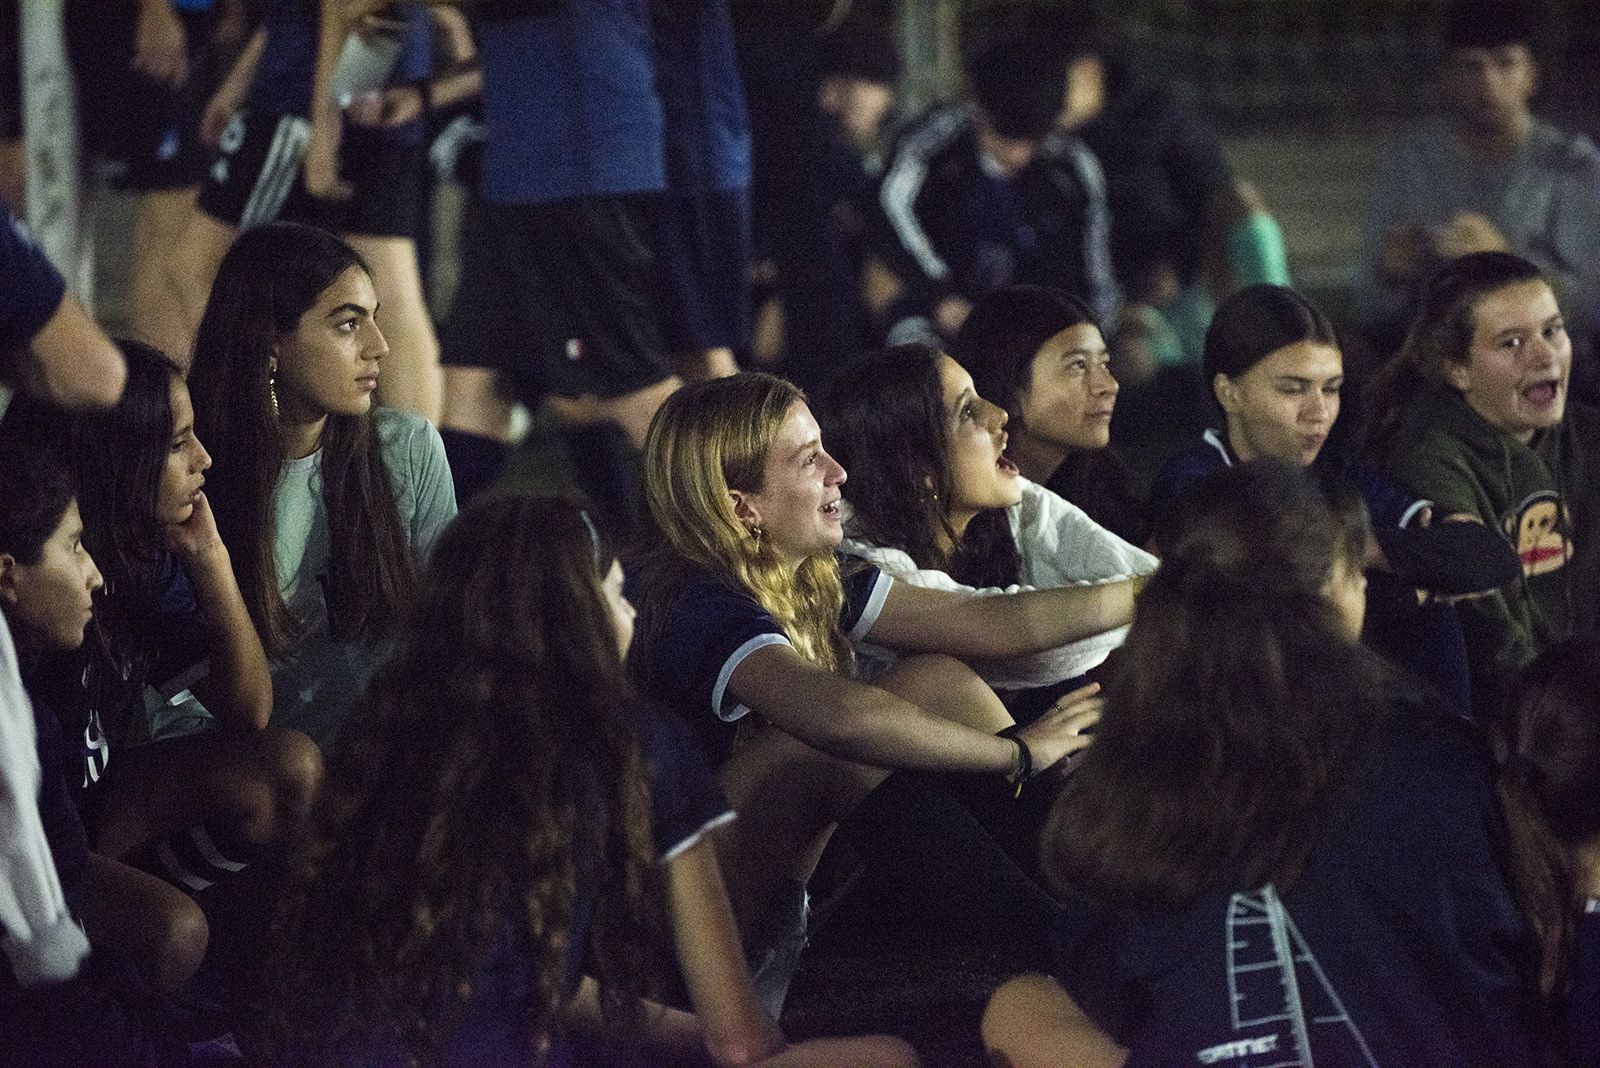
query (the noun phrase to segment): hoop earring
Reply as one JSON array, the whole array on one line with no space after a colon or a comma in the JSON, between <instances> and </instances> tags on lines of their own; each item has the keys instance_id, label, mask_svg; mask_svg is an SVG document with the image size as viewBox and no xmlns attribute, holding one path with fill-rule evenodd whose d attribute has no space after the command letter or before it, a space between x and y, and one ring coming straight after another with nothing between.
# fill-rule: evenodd
<instances>
[{"instance_id":1,"label":"hoop earring","mask_svg":"<svg viewBox=\"0 0 1600 1068\"><path fill-rule=\"evenodd\" d=\"M269 398L273 416L275 421L281 421L278 398L275 388L275 374L269 376Z\"/></svg>"},{"instance_id":2,"label":"hoop earring","mask_svg":"<svg viewBox=\"0 0 1600 1068\"><path fill-rule=\"evenodd\" d=\"M752 535L758 547L764 531L760 525L753 525L750 529Z\"/></svg>"}]
</instances>

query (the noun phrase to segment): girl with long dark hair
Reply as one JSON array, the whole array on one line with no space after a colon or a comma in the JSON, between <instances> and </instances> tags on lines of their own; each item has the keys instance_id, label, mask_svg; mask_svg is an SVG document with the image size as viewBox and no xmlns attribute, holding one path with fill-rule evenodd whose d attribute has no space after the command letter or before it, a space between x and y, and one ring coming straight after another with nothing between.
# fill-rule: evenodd
<instances>
[{"instance_id":1,"label":"girl with long dark hair","mask_svg":"<svg viewBox=\"0 0 1600 1068\"><path fill-rule=\"evenodd\" d=\"M321 745L330 738L380 656L378 644L404 610L418 562L455 510L453 489L438 433L421 417L372 403L387 345L374 320L378 300L365 262L348 245L322 230L276 222L242 233L223 260L199 329L190 380L198 430L216 461L208 482L219 531L230 548L244 603L272 661L274 696L271 724L302 730Z\"/></svg>"},{"instance_id":2,"label":"girl with long dark hair","mask_svg":"<svg viewBox=\"0 0 1600 1068\"><path fill-rule=\"evenodd\" d=\"M886 1038L821 1040L790 1047L755 999L708 833L733 817L689 741L637 697L622 670L634 623L620 566L575 504L504 495L475 503L440 539L395 652L347 720L331 755L328 780L275 935L268 999L271 1042L284 1064L569 1065L578 1034L596 1028L612 1042L628 1040L626 1026L643 1026L645 1043L721 1065L915 1065L905 1044ZM696 1017L639 1004L651 988L654 939L663 910Z\"/></svg>"},{"instance_id":3,"label":"girl with long dark hair","mask_svg":"<svg viewBox=\"0 0 1600 1068\"><path fill-rule=\"evenodd\" d=\"M1042 861L1065 905L1053 974L1008 982L990 1001L984 1025L987 1044L1014 1065L1211 1063L1244 1055L1329 1064L1525 1064L1531 1061L1529 933L1499 864L1504 834L1485 746L1461 716L1443 713L1412 693L1360 644L1366 512L1349 486L1277 461L1256 461L1221 472L1192 494L1160 569L1143 592L1094 745L1061 791L1042 846Z\"/></svg>"},{"instance_id":4,"label":"girl with long dark hair","mask_svg":"<svg viewBox=\"0 0 1600 1068\"><path fill-rule=\"evenodd\" d=\"M1145 503L1136 491L1136 475L1110 446L1110 427L1120 387L1110 368L1110 357L1098 320L1085 301L1065 292L1042 286L1021 285L999 288L980 299L949 346L949 354L971 373L976 390L1008 413L1012 457L1025 477L1074 503L1098 523L1133 544L1144 545L1151 534Z\"/></svg>"},{"instance_id":5,"label":"girl with long dark hair","mask_svg":"<svg viewBox=\"0 0 1600 1068\"><path fill-rule=\"evenodd\" d=\"M1365 445L1370 459L1400 484L1437 502L1438 510L1467 513L1504 536L1520 557L1521 575L1493 595L1460 606L1476 700L1487 715L1499 710L1506 685L1539 652L1567 636L1594 632L1600 625L1600 411L1567 401L1572 348L1554 291L1536 266L1509 253L1485 252L1454 259L1427 281L1404 345L1370 383Z\"/></svg>"},{"instance_id":6,"label":"girl with long dark hair","mask_svg":"<svg viewBox=\"0 0 1600 1068\"><path fill-rule=\"evenodd\" d=\"M929 347L912 343L869 355L837 377L820 412L824 436L841 463L856 474L842 488L850 510L845 523L844 551L863 557L902 582L941 589L992 592L1116 581L1155 570L1156 558L1101 527L1076 506L1018 474L1010 456L1007 413L974 391L975 381L959 363ZM1123 634L1119 629L1024 658L976 663L978 674L995 687L1014 689L1058 684L1096 667Z\"/></svg>"}]
</instances>

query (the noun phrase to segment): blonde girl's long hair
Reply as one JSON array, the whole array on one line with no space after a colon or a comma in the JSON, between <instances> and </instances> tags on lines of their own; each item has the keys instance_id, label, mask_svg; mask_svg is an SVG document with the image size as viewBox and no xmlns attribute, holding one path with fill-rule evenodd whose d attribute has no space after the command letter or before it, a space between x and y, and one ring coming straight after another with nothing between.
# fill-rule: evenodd
<instances>
[{"instance_id":1,"label":"blonde girl's long hair","mask_svg":"<svg viewBox=\"0 0 1600 1068\"><path fill-rule=\"evenodd\" d=\"M746 373L683 387L663 404L652 422L645 444L646 498L650 515L664 542L646 571L651 577L640 606L644 629L663 623L663 602L690 571L709 572L731 587L749 594L783 629L800 656L831 671L849 668L851 651L837 627L844 599L838 563L830 552L808 558L793 572L767 539L753 533L736 516L730 491L761 492L765 465L785 417L806 398L797 386L765 373Z\"/></svg>"}]
</instances>

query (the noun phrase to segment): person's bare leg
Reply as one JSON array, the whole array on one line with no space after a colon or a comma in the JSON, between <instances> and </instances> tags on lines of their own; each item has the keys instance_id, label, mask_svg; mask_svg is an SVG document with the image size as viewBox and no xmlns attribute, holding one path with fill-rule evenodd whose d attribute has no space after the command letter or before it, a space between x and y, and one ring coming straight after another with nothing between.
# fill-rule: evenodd
<instances>
[{"instance_id":1,"label":"person's bare leg","mask_svg":"<svg viewBox=\"0 0 1600 1068\"><path fill-rule=\"evenodd\" d=\"M164 260L179 243L195 213L196 187L143 192L137 198L127 305L128 328L133 337L155 347L183 365L189 363L192 334Z\"/></svg>"},{"instance_id":2,"label":"person's bare leg","mask_svg":"<svg viewBox=\"0 0 1600 1068\"><path fill-rule=\"evenodd\" d=\"M616 397L600 399L599 404L602 417L615 423L625 432L635 448L642 449L650 422L662 402L682 385L682 380L673 375L635 392Z\"/></svg>"},{"instance_id":3,"label":"person's bare leg","mask_svg":"<svg viewBox=\"0 0 1600 1068\"><path fill-rule=\"evenodd\" d=\"M740 817L718 841L719 853L741 928L764 914L767 903L789 881L807 882L835 823L850 813L890 772L823 753L771 725L762 725L740 744L720 769L721 786ZM947 656L930 654L904 658L877 680L878 685L934 714L990 734L1011 725L1012 719L992 690L966 664Z\"/></svg>"},{"instance_id":4,"label":"person's bare leg","mask_svg":"<svg viewBox=\"0 0 1600 1068\"><path fill-rule=\"evenodd\" d=\"M209 939L209 927L203 912L195 902L166 882L115 860L93 853L88 856L85 902L85 928L92 945L126 951L147 981L165 993L175 992L194 974L203 960Z\"/></svg>"},{"instance_id":5,"label":"person's bare leg","mask_svg":"<svg viewBox=\"0 0 1600 1068\"><path fill-rule=\"evenodd\" d=\"M187 370L197 329L204 311L217 270L237 232L236 228L198 210L193 212L175 248L169 250L162 258L180 318L185 344L169 355Z\"/></svg>"},{"instance_id":6,"label":"person's bare leg","mask_svg":"<svg viewBox=\"0 0 1600 1068\"><path fill-rule=\"evenodd\" d=\"M477 435L506 444L512 444L514 404L500 380L498 372L491 368L449 365L443 367L443 397L440 427Z\"/></svg>"},{"instance_id":7,"label":"person's bare leg","mask_svg":"<svg viewBox=\"0 0 1600 1068\"><path fill-rule=\"evenodd\" d=\"M439 343L424 299L414 243L410 238L346 235L345 239L370 264L380 306L376 320L390 346L378 385L377 399L382 405L409 410L438 425L442 411Z\"/></svg>"},{"instance_id":8,"label":"person's bare leg","mask_svg":"<svg viewBox=\"0 0 1600 1068\"><path fill-rule=\"evenodd\" d=\"M0 139L0 197L18 218L26 218L26 166L25 143L21 138L13 139Z\"/></svg>"},{"instance_id":9,"label":"person's bare leg","mask_svg":"<svg viewBox=\"0 0 1600 1068\"><path fill-rule=\"evenodd\" d=\"M718 851L741 930L747 933L764 917L777 892L794 882L808 882L826 836L836 822L854 808L889 772L821 752L777 728L761 724L724 764L718 778L739 819L717 838Z\"/></svg>"},{"instance_id":10,"label":"person's bare leg","mask_svg":"<svg viewBox=\"0 0 1600 1068\"><path fill-rule=\"evenodd\" d=\"M725 347L714 347L674 360L673 363L681 378L686 381L705 381L722 377L728 377L738 373L739 369L732 349Z\"/></svg>"},{"instance_id":11,"label":"person's bare leg","mask_svg":"<svg viewBox=\"0 0 1600 1068\"><path fill-rule=\"evenodd\" d=\"M241 840L255 847L283 841L306 814L323 773L320 750L304 735L292 730L269 728L251 734L213 731L162 740L121 752L104 788L108 791L94 846L96 852L119 859L147 841L201 824L222 821L230 825Z\"/></svg>"},{"instance_id":12,"label":"person's bare leg","mask_svg":"<svg viewBox=\"0 0 1600 1068\"><path fill-rule=\"evenodd\" d=\"M1014 721L994 691L968 666L956 658L941 654L922 654L903 658L877 680L876 684L942 718L991 734L1012 726Z\"/></svg>"}]
</instances>

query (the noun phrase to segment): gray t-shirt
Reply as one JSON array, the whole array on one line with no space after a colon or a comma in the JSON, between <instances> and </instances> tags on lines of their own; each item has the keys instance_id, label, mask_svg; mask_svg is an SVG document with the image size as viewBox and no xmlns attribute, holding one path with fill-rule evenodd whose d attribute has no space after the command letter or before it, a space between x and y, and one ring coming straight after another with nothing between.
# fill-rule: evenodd
<instances>
[{"instance_id":1,"label":"gray t-shirt","mask_svg":"<svg viewBox=\"0 0 1600 1068\"><path fill-rule=\"evenodd\" d=\"M299 630L293 644L270 662L273 685L272 725L301 730L323 747L332 740L349 706L358 697L387 649L382 641L338 641L331 634L325 593L331 548L327 513L322 496L321 449L306 457L284 463L273 496L275 562L280 592ZM441 438L431 424L414 414L394 409L374 409L385 464L395 491L399 515L418 565L423 562L440 532L456 513L455 493ZM148 707L152 737L158 738L208 727L209 714L189 700L172 702L158 709Z\"/></svg>"},{"instance_id":2,"label":"gray t-shirt","mask_svg":"<svg viewBox=\"0 0 1600 1068\"><path fill-rule=\"evenodd\" d=\"M1390 230L1408 223L1434 228L1462 211L1484 215L1506 236L1512 250L1548 272L1561 290L1563 310L1575 317L1600 301L1600 153L1589 138L1564 132L1536 119L1520 147L1509 160L1487 162L1470 157L1449 122L1435 118L1419 124L1384 144L1365 229L1362 257L1355 289L1358 319L1371 325L1391 321L1403 314L1410 295L1406 288L1383 282L1377 266Z\"/></svg>"}]
</instances>

